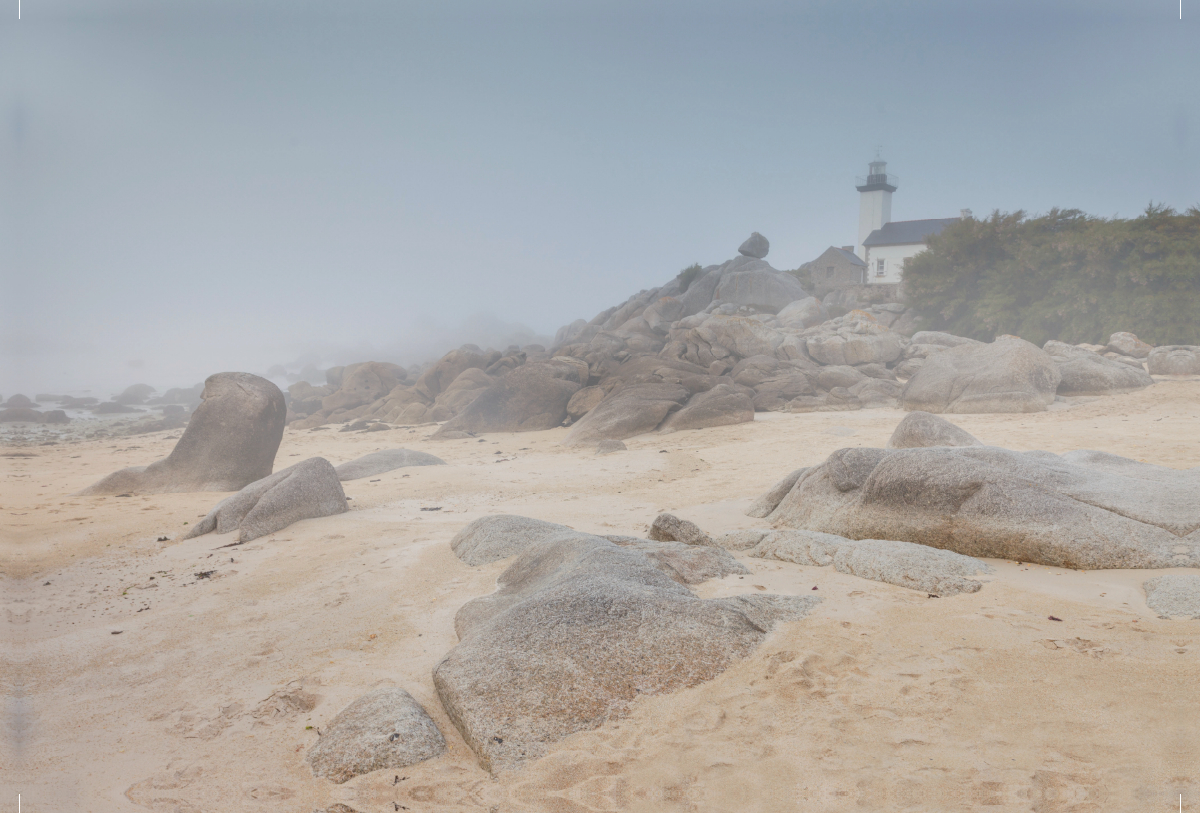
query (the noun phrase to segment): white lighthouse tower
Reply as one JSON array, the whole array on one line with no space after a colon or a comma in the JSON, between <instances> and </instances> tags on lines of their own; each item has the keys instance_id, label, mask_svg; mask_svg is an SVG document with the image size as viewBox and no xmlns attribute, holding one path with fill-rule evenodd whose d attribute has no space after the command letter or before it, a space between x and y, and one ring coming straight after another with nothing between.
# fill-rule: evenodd
<instances>
[{"instance_id":1,"label":"white lighthouse tower","mask_svg":"<svg viewBox=\"0 0 1200 813\"><path fill-rule=\"evenodd\" d=\"M857 178L857 190L860 194L860 210L856 255L865 262L867 258L867 249L863 245L868 236L891 221L892 193L896 191L898 178L888 175L886 171L886 162L880 159L877 154L876 160L870 162L868 174L865 178Z\"/></svg>"}]
</instances>

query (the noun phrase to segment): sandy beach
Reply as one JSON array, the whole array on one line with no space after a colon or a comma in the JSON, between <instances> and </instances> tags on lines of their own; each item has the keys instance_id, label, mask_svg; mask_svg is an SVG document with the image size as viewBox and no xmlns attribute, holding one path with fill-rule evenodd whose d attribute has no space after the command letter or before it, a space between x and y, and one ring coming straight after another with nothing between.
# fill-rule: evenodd
<instances>
[{"instance_id":1,"label":"sandy beach","mask_svg":"<svg viewBox=\"0 0 1200 813\"><path fill-rule=\"evenodd\" d=\"M454 556L448 542L467 523L490 512L531 516L595 533L642 535L657 514L667 510L713 533L768 526L743 514L752 501L784 475L846 446L883 446L905 412L871 409L839 413L758 413L754 423L630 439L627 451L603 456L559 445L567 429L433 441L434 424L383 432L285 431L275 468L316 455L338 464L375 450L400 447L435 453L450 465L406 468L345 484L351 513L306 521L238 546L235 534L181 537L225 495L218 493L77 497L72 494L118 468L149 463L168 454L179 431L47 446L4 446L0 591L5 611L4 694L3 799L20 793L26 811L311 811L341 802L358 811L901 811L1166 811L1200 799L1200 707L1200 622L1159 619L1146 605L1141 582L1170 571L1074 571L996 560L981 592L940 598L819 568L737 556L752 573L698 584L702 598L761 591L822 597L810 617L779 626L754 653L710 682L672 695L641 698L630 716L570 737L524 769L494 777L482 770L439 704L430 671L457 642L452 619L466 601L490 593L508 561L470 568ZM950 416L984 443L1020 450L1097 449L1181 470L1200 465L1200 380L1172 379L1132 394L1074 401L1043 413ZM323 726L352 700L378 684L402 686L426 708L448 740L446 754L403 770L371 773L340 785L314 778L304 758Z\"/></svg>"}]
</instances>

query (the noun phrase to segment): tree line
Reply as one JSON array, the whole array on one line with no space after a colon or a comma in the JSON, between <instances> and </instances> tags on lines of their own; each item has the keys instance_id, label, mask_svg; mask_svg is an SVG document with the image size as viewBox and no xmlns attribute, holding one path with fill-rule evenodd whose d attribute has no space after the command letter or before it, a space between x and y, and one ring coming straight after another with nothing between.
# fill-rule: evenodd
<instances>
[{"instance_id":1,"label":"tree line","mask_svg":"<svg viewBox=\"0 0 1200 813\"><path fill-rule=\"evenodd\" d=\"M1181 214L1166 206L1151 204L1140 217L1129 219L1094 217L1076 209L1056 210L1031 218L1023 211L1004 213L996 211L986 218L964 218L930 239L928 249L907 261L904 274L905 295L920 316L921 327L989 341L999 334L1015 334L1040 346L1050 338L1072 343L1105 343L1112 332L1131 331L1152 344L1200 344L1200 208L1194 207Z\"/></svg>"}]
</instances>

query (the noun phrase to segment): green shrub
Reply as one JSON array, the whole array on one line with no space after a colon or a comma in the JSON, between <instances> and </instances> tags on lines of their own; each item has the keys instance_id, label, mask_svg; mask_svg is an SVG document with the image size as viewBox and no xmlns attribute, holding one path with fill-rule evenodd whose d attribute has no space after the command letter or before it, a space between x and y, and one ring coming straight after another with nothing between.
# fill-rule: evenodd
<instances>
[{"instance_id":1,"label":"green shrub","mask_svg":"<svg viewBox=\"0 0 1200 813\"><path fill-rule=\"evenodd\" d=\"M693 281L700 275L703 270L702 266L698 263L694 263L681 271L677 276L681 286L681 293L685 292Z\"/></svg>"},{"instance_id":2,"label":"green shrub","mask_svg":"<svg viewBox=\"0 0 1200 813\"><path fill-rule=\"evenodd\" d=\"M1054 210L1030 219L1021 211L958 221L930 240L928 249L907 261L903 277L906 296L919 315L921 327L989 341L999 334L1015 334L1041 346L1047 339L1103 344L1114 331L1130 331L1152 344L1200 344L1200 209L1193 207L1182 215L1167 207L1152 204L1136 219L1107 219L1090 216L1078 210Z\"/></svg>"}]
</instances>

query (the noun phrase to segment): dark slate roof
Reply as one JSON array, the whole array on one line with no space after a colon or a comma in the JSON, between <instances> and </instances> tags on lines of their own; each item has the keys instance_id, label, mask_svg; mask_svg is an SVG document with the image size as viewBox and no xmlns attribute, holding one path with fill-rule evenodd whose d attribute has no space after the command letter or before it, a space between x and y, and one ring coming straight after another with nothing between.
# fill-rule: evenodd
<instances>
[{"instance_id":1,"label":"dark slate roof","mask_svg":"<svg viewBox=\"0 0 1200 813\"><path fill-rule=\"evenodd\" d=\"M960 218L946 218L903 221L896 221L885 224L882 228L873 231L862 244L866 247L876 246L918 244L925 243L930 236L939 234L945 227L958 221Z\"/></svg>"},{"instance_id":2,"label":"dark slate roof","mask_svg":"<svg viewBox=\"0 0 1200 813\"><path fill-rule=\"evenodd\" d=\"M830 249L854 265L863 267L867 266L865 262L859 258L852 252L846 251L839 247L835 247L831 246Z\"/></svg>"}]
</instances>

